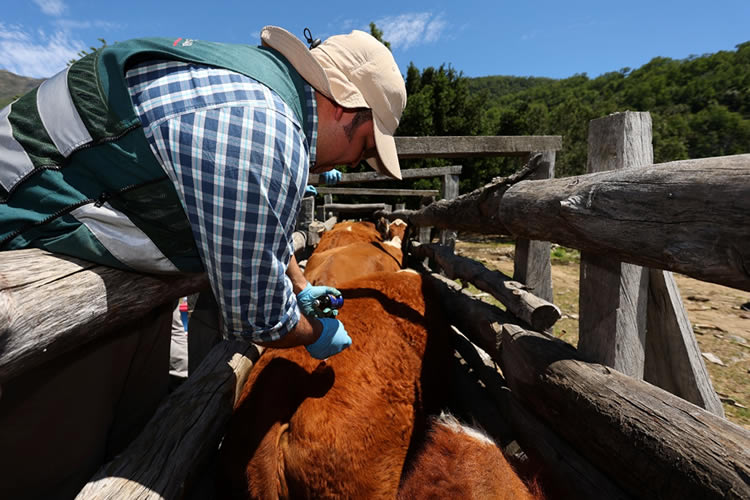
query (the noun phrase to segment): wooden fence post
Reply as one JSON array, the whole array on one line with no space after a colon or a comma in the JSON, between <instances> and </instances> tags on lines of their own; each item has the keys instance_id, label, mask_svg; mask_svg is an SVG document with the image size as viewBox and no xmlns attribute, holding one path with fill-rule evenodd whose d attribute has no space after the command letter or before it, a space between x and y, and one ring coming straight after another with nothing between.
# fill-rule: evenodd
<instances>
[{"instance_id":1,"label":"wooden fence post","mask_svg":"<svg viewBox=\"0 0 750 500\"><path fill-rule=\"evenodd\" d=\"M200 292L194 309L190 318L188 340L188 375L192 375L214 346L222 340L222 330L219 307L211 289Z\"/></svg>"},{"instance_id":2,"label":"wooden fence post","mask_svg":"<svg viewBox=\"0 0 750 500\"><path fill-rule=\"evenodd\" d=\"M296 230L307 232L309 226L315 219L315 196L307 196L302 199L296 226Z\"/></svg>"},{"instance_id":3,"label":"wooden fence post","mask_svg":"<svg viewBox=\"0 0 750 500\"><path fill-rule=\"evenodd\" d=\"M418 241L421 243L431 243L431 236L432 226L420 226L418 229ZM420 201L420 209L430 204L435 198L429 199L422 198Z\"/></svg>"},{"instance_id":4,"label":"wooden fence post","mask_svg":"<svg viewBox=\"0 0 750 500\"><path fill-rule=\"evenodd\" d=\"M457 197L459 193L459 181L460 177L457 175L444 175L442 183L442 199L453 199ZM453 230L443 229L440 234L440 241L441 245L448 246L452 249L455 247L455 243L457 236L457 232Z\"/></svg>"},{"instance_id":5,"label":"wooden fence post","mask_svg":"<svg viewBox=\"0 0 750 500\"><path fill-rule=\"evenodd\" d=\"M536 241L520 238L515 243L514 272L513 278L527 286L533 294L549 302L554 303L551 275L550 253L551 245L549 241ZM529 179L548 179L554 177L555 151L544 151L539 165Z\"/></svg>"},{"instance_id":6,"label":"wooden fence post","mask_svg":"<svg viewBox=\"0 0 750 500\"><path fill-rule=\"evenodd\" d=\"M582 252L581 259L579 301L580 320L578 350L588 361L602 363L637 379L642 379L644 373L648 271L638 266L619 262L605 256ZM625 112L590 121L588 141L588 173L649 165L653 163L651 118L649 113Z\"/></svg>"}]
</instances>

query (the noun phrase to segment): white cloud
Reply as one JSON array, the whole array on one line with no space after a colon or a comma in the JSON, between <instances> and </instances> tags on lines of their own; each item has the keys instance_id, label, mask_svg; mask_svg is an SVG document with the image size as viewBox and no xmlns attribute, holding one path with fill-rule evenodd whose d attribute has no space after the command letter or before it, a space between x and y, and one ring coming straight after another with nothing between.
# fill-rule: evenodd
<instances>
[{"instance_id":1,"label":"white cloud","mask_svg":"<svg viewBox=\"0 0 750 500\"><path fill-rule=\"evenodd\" d=\"M382 18L374 22L378 28L383 31L383 39L391 43L391 47L405 50L413 46L438 41L447 26L442 14L436 15L430 12L404 14Z\"/></svg>"},{"instance_id":2,"label":"white cloud","mask_svg":"<svg viewBox=\"0 0 750 500\"><path fill-rule=\"evenodd\" d=\"M43 13L48 15L55 16L60 16L68 8L62 0L33 0L36 5L39 6Z\"/></svg>"},{"instance_id":3,"label":"white cloud","mask_svg":"<svg viewBox=\"0 0 750 500\"><path fill-rule=\"evenodd\" d=\"M41 78L49 77L65 68L70 60L78 57L78 52L88 48L82 41L72 38L70 34L64 31L56 31L51 34L47 34L42 30L38 30L36 34L32 35L17 26L6 26L0 23L0 67L9 71L23 76Z\"/></svg>"}]
</instances>

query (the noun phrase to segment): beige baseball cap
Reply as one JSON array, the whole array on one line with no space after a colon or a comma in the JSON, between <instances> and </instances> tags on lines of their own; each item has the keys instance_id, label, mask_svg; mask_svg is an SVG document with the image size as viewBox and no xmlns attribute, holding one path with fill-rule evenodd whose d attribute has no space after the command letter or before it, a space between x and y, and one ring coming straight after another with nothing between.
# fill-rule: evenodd
<instances>
[{"instance_id":1,"label":"beige baseball cap","mask_svg":"<svg viewBox=\"0 0 750 500\"><path fill-rule=\"evenodd\" d=\"M286 57L299 74L318 91L345 108L368 108L372 110L377 157L368 159L368 164L378 172L401 180L401 173L393 136L407 101L405 84L391 52L379 41L365 32L356 30L347 35L334 35L310 50L304 43L285 29L274 26L267 26L260 32L263 45L272 47Z\"/></svg>"}]
</instances>

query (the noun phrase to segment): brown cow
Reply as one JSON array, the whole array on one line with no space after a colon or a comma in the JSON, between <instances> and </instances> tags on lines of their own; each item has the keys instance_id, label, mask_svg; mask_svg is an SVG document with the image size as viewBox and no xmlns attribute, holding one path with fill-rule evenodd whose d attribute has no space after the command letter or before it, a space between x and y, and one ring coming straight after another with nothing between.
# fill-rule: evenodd
<instances>
[{"instance_id":1,"label":"brown cow","mask_svg":"<svg viewBox=\"0 0 750 500\"><path fill-rule=\"evenodd\" d=\"M391 498L420 498L437 490L421 489L426 481L435 482L436 468L441 468L444 488L439 497L453 497L452 491L478 494L504 492L528 493L494 444L476 439L476 434L455 431L444 422L434 423L430 438L424 441L430 414L437 414L451 391L449 378L453 352L449 344L448 322L429 289L425 289L421 276L411 271L382 272L347 281L346 273L359 272L366 267L361 255L355 258L360 266L352 271L342 264L352 256L340 251L334 258L308 262L307 275L331 261L328 285L339 287L346 301L339 315L353 341L351 348L322 362L310 357L303 348L266 350L254 368L240 398L222 448L222 479L220 483L233 498ZM337 250L329 244L323 253L346 249L359 250L368 237L382 244L380 233L368 224L347 224L335 240L345 246ZM394 255L382 250L365 258L388 262ZM445 458L445 449L460 453L452 460ZM478 468L468 475L472 463ZM479 470L486 478L476 478ZM413 466L406 466L416 456Z\"/></svg>"},{"instance_id":2,"label":"brown cow","mask_svg":"<svg viewBox=\"0 0 750 500\"><path fill-rule=\"evenodd\" d=\"M543 498L537 484L532 484L531 491L520 479L493 440L481 431L463 424L450 414L443 413L432 421L426 441L416 457L409 465L398 493L398 500L437 498L453 498L465 500L478 500L493 499L502 500Z\"/></svg>"},{"instance_id":3,"label":"brown cow","mask_svg":"<svg viewBox=\"0 0 750 500\"><path fill-rule=\"evenodd\" d=\"M361 276L383 271L396 271L401 268L403 259L401 247L406 225L403 221L398 220L386 226L381 226L384 231L380 232L372 222L348 222L337 224L332 230L325 233L315 251L308 260L304 274L312 285L323 285L336 287L340 283ZM383 233L391 239L384 240Z\"/></svg>"},{"instance_id":4,"label":"brown cow","mask_svg":"<svg viewBox=\"0 0 750 500\"><path fill-rule=\"evenodd\" d=\"M436 412L449 383L445 376L453 353L447 344L447 322L438 308L431 307L425 297L421 275L403 271L394 273L380 273L348 282L341 290L346 302L339 315L353 341L351 347L326 361L317 361L302 348L265 351L252 371L235 411L222 451L225 481L237 498L278 498L394 498L398 489L404 463L413 440L422 434L427 414Z\"/></svg>"}]
</instances>

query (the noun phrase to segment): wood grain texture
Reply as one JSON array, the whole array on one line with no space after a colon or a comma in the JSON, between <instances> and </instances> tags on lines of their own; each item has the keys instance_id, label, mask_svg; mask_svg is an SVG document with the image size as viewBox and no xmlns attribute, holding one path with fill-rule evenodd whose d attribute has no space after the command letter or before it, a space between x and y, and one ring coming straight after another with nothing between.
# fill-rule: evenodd
<instances>
[{"instance_id":1,"label":"wood grain texture","mask_svg":"<svg viewBox=\"0 0 750 500\"><path fill-rule=\"evenodd\" d=\"M445 158L462 157L522 156L534 151L556 151L562 149L562 136L435 136L433 137L395 137L397 151L399 158L428 158L441 157Z\"/></svg>"},{"instance_id":2,"label":"wood grain texture","mask_svg":"<svg viewBox=\"0 0 750 500\"><path fill-rule=\"evenodd\" d=\"M116 332L118 327L135 317L139 317L161 304L195 292L209 286L205 274L171 276L131 273L101 266L77 259L55 255L35 249L2 252L0 262L0 381L5 380L55 357L101 335Z\"/></svg>"},{"instance_id":3,"label":"wood grain texture","mask_svg":"<svg viewBox=\"0 0 750 500\"><path fill-rule=\"evenodd\" d=\"M604 364L636 378L643 378L645 355L646 329L646 311L648 291L648 272L639 266L621 263L616 257L581 252L579 306L580 318L578 351L589 361ZM652 164L653 160L651 129L651 118L649 113L624 112L610 115L590 122L588 141L588 161L587 168L589 173L632 168Z\"/></svg>"},{"instance_id":4,"label":"wood grain texture","mask_svg":"<svg viewBox=\"0 0 750 500\"><path fill-rule=\"evenodd\" d=\"M586 363L579 360L575 349L561 341L511 325L505 325L503 331L502 367L509 386L515 395L561 438L574 446L578 452L627 493L638 498L695 498L738 499L750 497L750 432L661 389L601 365Z\"/></svg>"},{"instance_id":5,"label":"wood grain texture","mask_svg":"<svg viewBox=\"0 0 750 500\"><path fill-rule=\"evenodd\" d=\"M750 211L750 154L693 160L687 160L551 180L525 180L514 185L503 193L497 217L509 233L528 238L547 240L571 247L606 255L624 262L683 273L695 278L750 291L750 227L747 223L747 215Z\"/></svg>"},{"instance_id":6,"label":"wood grain texture","mask_svg":"<svg viewBox=\"0 0 750 500\"><path fill-rule=\"evenodd\" d=\"M109 463L102 466L76 498L81 500L104 499L176 499L181 497L189 487L193 474L217 449L233 410L234 405L254 363L262 349L246 342L225 340L214 347L194 374L165 400L141 433L126 450Z\"/></svg>"}]
</instances>

